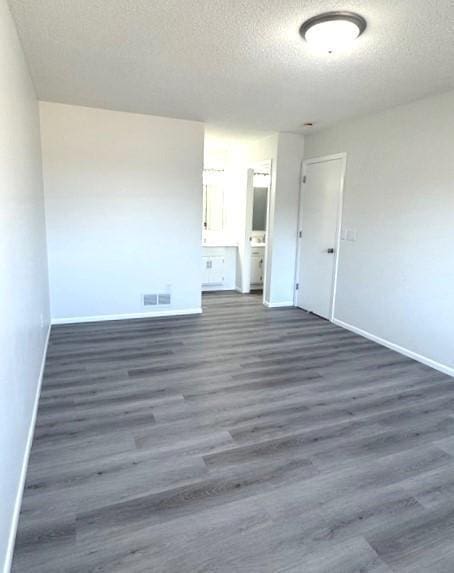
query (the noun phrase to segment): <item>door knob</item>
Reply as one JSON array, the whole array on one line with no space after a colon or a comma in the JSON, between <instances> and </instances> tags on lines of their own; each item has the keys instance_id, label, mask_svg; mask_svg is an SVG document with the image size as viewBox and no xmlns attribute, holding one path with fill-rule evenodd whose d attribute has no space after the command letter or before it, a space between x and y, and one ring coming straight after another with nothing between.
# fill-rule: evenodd
<instances>
[{"instance_id":1,"label":"door knob","mask_svg":"<svg viewBox=\"0 0 454 573\"><path fill-rule=\"evenodd\" d=\"M327 248L327 253L329 254L333 254L334 252L334 248L329 248L328 250Z\"/></svg>"}]
</instances>

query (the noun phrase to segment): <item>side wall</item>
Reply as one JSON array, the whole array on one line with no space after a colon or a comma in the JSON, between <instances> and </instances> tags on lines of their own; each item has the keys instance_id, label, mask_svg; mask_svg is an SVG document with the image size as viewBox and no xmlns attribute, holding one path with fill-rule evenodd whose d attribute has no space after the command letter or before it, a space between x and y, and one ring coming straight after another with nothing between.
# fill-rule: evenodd
<instances>
[{"instance_id":1,"label":"side wall","mask_svg":"<svg viewBox=\"0 0 454 573\"><path fill-rule=\"evenodd\" d=\"M272 240L270 297L269 301L271 306L286 305L292 306L294 302L295 278L295 270L297 247L298 215L300 188L301 167L304 150L304 141L303 136L280 132L279 136L276 169L276 174L272 232Z\"/></svg>"},{"instance_id":2,"label":"side wall","mask_svg":"<svg viewBox=\"0 0 454 573\"><path fill-rule=\"evenodd\" d=\"M342 152L348 152L344 197L343 228L356 231L357 241L341 241L339 272L335 314L337 319L448 368L454 368L454 91L336 126L306 138L306 158Z\"/></svg>"},{"instance_id":3,"label":"side wall","mask_svg":"<svg viewBox=\"0 0 454 573\"><path fill-rule=\"evenodd\" d=\"M42 182L38 103L12 19L5 1L0 0L0 312L1 316L0 347L0 569L8 570L12 551L33 424L49 324L46 242Z\"/></svg>"},{"instance_id":4,"label":"side wall","mask_svg":"<svg viewBox=\"0 0 454 573\"><path fill-rule=\"evenodd\" d=\"M201 123L51 103L41 103L42 141L48 241L52 320L61 321L140 315L146 313L174 313L197 312L201 306L201 234L203 149L204 129ZM142 306L142 295L146 293L162 293L171 292L171 304L156 307Z\"/></svg>"}]
</instances>

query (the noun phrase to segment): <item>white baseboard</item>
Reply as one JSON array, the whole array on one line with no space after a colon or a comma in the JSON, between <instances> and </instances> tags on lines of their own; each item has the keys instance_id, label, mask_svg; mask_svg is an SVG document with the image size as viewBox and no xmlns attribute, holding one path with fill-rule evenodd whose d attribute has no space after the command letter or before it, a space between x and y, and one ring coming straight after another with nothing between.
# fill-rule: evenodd
<instances>
[{"instance_id":1,"label":"white baseboard","mask_svg":"<svg viewBox=\"0 0 454 573\"><path fill-rule=\"evenodd\" d=\"M31 420L29 426L26 445L24 453L21 471L17 490L12 519L3 569L3 573L9 573L11 568L14 550L15 541L20 513L24 488L28 466L29 457L32 445L40 395L50 334L51 326L49 325L46 336L41 363L37 386L35 396Z\"/></svg>"},{"instance_id":2,"label":"white baseboard","mask_svg":"<svg viewBox=\"0 0 454 573\"><path fill-rule=\"evenodd\" d=\"M293 301L275 302L275 303L267 301L264 301L265 306L267 306L269 308L276 308L289 307L293 307L294 305Z\"/></svg>"},{"instance_id":3,"label":"white baseboard","mask_svg":"<svg viewBox=\"0 0 454 573\"><path fill-rule=\"evenodd\" d=\"M454 369L448 366L400 346L387 340L370 333L350 324L334 318L332 322L337 325L362 336L386 347L397 352L424 364L445 374L454 377Z\"/></svg>"},{"instance_id":4,"label":"white baseboard","mask_svg":"<svg viewBox=\"0 0 454 573\"><path fill-rule=\"evenodd\" d=\"M215 292L228 291L232 291L237 290L236 287L232 286L220 286L216 287L216 286L211 287L207 286L203 286L202 289L202 293L207 292Z\"/></svg>"},{"instance_id":5,"label":"white baseboard","mask_svg":"<svg viewBox=\"0 0 454 573\"><path fill-rule=\"evenodd\" d=\"M109 321L120 320L146 318L167 317L176 316L198 314L202 314L202 309L200 308L195 308L167 310L163 310L140 313L117 314L111 315L97 315L72 317L56 318L52 318L51 324L55 325L62 324L71 324L91 322Z\"/></svg>"}]
</instances>

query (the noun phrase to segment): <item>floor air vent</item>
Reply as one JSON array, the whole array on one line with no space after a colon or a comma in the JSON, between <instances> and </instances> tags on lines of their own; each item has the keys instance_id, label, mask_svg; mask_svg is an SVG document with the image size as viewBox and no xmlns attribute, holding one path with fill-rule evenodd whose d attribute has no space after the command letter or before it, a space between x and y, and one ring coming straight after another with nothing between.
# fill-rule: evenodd
<instances>
[{"instance_id":1,"label":"floor air vent","mask_svg":"<svg viewBox=\"0 0 454 573\"><path fill-rule=\"evenodd\" d=\"M158 294L158 304L163 305L167 305L171 303L171 297L170 293L160 293L162 294Z\"/></svg>"},{"instance_id":2,"label":"floor air vent","mask_svg":"<svg viewBox=\"0 0 454 573\"><path fill-rule=\"evenodd\" d=\"M143 297L143 304L144 306L148 306L157 305L158 303L158 295L156 294L144 294Z\"/></svg>"},{"instance_id":3,"label":"floor air vent","mask_svg":"<svg viewBox=\"0 0 454 573\"><path fill-rule=\"evenodd\" d=\"M167 305L171 304L171 293L160 293L158 294L143 294L143 305L146 306Z\"/></svg>"}]
</instances>

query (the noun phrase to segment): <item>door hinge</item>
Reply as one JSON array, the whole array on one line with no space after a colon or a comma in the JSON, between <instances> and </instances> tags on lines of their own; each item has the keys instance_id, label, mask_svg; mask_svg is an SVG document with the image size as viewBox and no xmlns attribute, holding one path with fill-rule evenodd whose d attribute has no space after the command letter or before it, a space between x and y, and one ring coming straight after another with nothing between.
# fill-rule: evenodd
<instances>
[{"instance_id":1,"label":"door hinge","mask_svg":"<svg viewBox=\"0 0 454 573\"><path fill-rule=\"evenodd\" d=\"M302 233L301 229L298 233L298 237L301 238L302 238Z\"/></svg>"},{"instance_id":2,"label":"door hinge","mask_svg":"<svg viewBox=\"0 0 454 573\"><path fill-rule=\"evenodd\" d=\"M303 184L305 184L307 181L307 177L305 174L302 179Z\"/></svg>"},{"instance_id":3,"label":"door hinge","mask_svg":"<svg viewBox=\"0 0 454 573\"><path fill-rule=\"evenodd\" d=\"M299 283L296 283L295 290L299 290Z\"/></svg>"}]
</instances>

